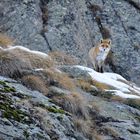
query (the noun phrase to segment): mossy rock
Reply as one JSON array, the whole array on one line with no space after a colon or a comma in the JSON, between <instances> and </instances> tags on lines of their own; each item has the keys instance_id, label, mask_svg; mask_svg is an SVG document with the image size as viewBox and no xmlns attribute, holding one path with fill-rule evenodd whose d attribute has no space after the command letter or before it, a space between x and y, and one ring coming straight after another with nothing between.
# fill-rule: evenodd
<instances>
[{"instance_id":1,"label":"mossy rock","mask_svg":"<svg viewBox=\"0 0 140 140\"><path fill-rule=\"evenodd\" d=\"M1 85L5 86L6 84L6 82L2 81L0 81L0 85Z\"/></svg>"},{"instance_id":2,"label":"mossy rock","mask_svg":"<svg viewBox=\"0 0 140 140\"><path fill-rule=\"evenodd\" d=\"M0 89L1 92L16 92L15 88L11 87L5 87L2 89Z\"/></svg>"},{"instance_id":3,"label":"mossy rock","mask_svg":"<svg viewBox=\"0 0 140 140\"><path fill-rule=\"evenodd\" d=\"M2 117L9 119L12 119L19 122L24 122L25 121L25 117L27 117L27 114L26 114L20 110L15 108L11 107L11 105L7 103L1 103L0 106L0 110L2 110Z\"/></svg>"},{"instance_id":4,"label":"mossy rock","mask_svg":"<svg viewBox=\"0 0 140 140\"><path fill-rule=\"evenodd\" d=\"M16 92L16 89L13 87L8 86L6 82L2 81L0 81L0 85L2 85L4 87L0 89L1 92Z\"/></svg>"},{"instance_id":5,"label":"mossy rock","mask_svg":"<svg viewBox=\"0 0 140 140\"><path fill-rule=\"evenodd\" d=\"M1 92L0 97L0 109L2 113L2 117L9 119L12 119L19 122L30 122L30 118L27 114L20 110L15 107L14 108L14 103L12 99L9 95L3 93L3 95Z\"/></svg>"},{"instance_id":6,"label":"mossy rock","mask_svg":"<svg viewBox=\"0 0 140 140\"><path fill-rule=\"evenodd\" d=\"M48 111L55 113L65 114L64 113L66 112L64 110L53 107L46 107Z\"/></svg>"},{"instance_id":7,"label":"mossy rock","mask_svg":"<svg viewBox=\"0 0 140 140\"><path fill-rule=\"evenodd\" d=\"M125 105L126 104L132 107L140 110L140 99L128 99L125 101Z\"/></svg>"},{"instance_id":8,"label":"mossy rock","mask_svg":"<svg viewBox=\"0 0 140 140\"><path fill-rule=\"evenodd\" d=\"M50 112L56 113L65 114L65 111L61 109L57 108L54 106L48 106L41 104L38 105L41 107L42 107L46 109Z\"/></svg>"},{"instance_id":9,"label":"mossy rock","mask_svg":"<svg viewBox=\"0 0 140 140\"><path fill-rule=\"evenodd\" d=\"M9 97L4 94L0 94L0 101L4 101L3 102L11 104L12 102L13 101L9 98L11 97Z\"/></svg>"}]
</instances>

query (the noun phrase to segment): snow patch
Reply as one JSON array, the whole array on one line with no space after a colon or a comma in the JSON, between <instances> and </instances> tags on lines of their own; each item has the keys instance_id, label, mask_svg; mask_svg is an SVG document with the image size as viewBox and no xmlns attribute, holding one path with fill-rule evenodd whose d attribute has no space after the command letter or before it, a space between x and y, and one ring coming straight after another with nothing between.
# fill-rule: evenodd
<instances>
[{"instance_id":1,"label":"snow patch","mask_svg":"<svg viewBox=\"0 0 140 140\"><path fill-rule=\"evenodd\" d=\"M95 80L100 83L103 83L115 88L116 89L114 93L116 95L120 96L124 98L140 98L140 88L134 85L130 84L129 83L127 80L120 75L115 73L106 73L108 72L102 73L96 72L96 71L90 68L88 68L83 66L75 65L77 66L73 66L75 67L88 72L90 76L91 76L93 80ZM131 94L134 93L133 95ZM127 94L128 93L130 94Z\"/></svg>"},{"instance_id":2,"label":"snow patch","mask_svg":"<svg viewBox=\"0 0 140 140\"><path fill-rule=\"evenodd\" d=\"M140 96L129 94L123 92L119 90L109 90L107 91L112 91L114 95L120 96L120 97L125 98L128 99L126 98L133 99L140 99Z\"/></svg>"},{"instance_id":3,"label":"snow patch","mask_svg":"<svg viewBox=\"0 0 140 140\"><path fill-rule=\"evenodd\" d=\"M21 46L10 46L7 48L2 49L6 51L10 50L19 49L30 53L38 55L44 57L48 57L50 56L45 53L38 51L31 50L25 47Z\"/></svg>"}]
</instances>

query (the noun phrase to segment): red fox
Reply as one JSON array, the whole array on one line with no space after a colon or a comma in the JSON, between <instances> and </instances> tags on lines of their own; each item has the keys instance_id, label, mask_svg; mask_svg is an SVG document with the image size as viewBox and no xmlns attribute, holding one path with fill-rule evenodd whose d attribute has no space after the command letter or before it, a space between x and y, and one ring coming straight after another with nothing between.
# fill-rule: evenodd
<instances>
[{"instance_id":1,"label":"red fox","mask_svg":"<svg viewBox=\"0 0 140 140\"><path fill-rule=\"evenodd\" d=\"M105 60L106 59L109 52L111 48L111 40L109 39L102 39L99 44L94 47L90 49L89 54L90 61L91 61L95 70L99 72L103 73L103 68Z\"/></svg>"}]
</instances>

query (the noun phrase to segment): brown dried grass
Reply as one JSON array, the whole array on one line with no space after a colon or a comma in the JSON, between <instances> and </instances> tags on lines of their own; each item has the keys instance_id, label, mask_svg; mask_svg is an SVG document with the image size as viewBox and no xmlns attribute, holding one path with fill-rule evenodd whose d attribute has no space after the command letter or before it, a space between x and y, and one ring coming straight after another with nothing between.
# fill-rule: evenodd
<instances>
[{"instance_id":1,"label":"brown dried grass","mask_svg":"<svg viewBox=\"0 0 140 140\"><path fill-rule=\"evenodd\" d=\"M42 80L44 79L39 76L33 75L26 75L28 76L23 76L22 79L23 84L28 87L32 89L32 90L36 90L44 94L45 95L47 95L48 91L47 85L45 81L46 80Z\"/></svg>"},{"instance_id":2,"label":"brown dried grass","mask_svg":"<svg viewBox=\"0 0 140 140\"><path fill-rule=\"evenodd\" d=\"M111 87L108 85L104 83L99 82L95 80L92 80L92 85L96 86L96 87L102 91L109 90Z\"/></svg>"},{"instance_id":3,"label":"brown dried grass","mask_svg":"<svg viewBox=\"0 0 140 140\"><path fill-rule=\"evenodd\" d=\"M0 33L0 46L5 47L10 46L8 45L13 45L14 44L14 40L8 36L4 34Z\"/></svg>"},{"instance_id":4,"label":"brown dried grass","mask_svg":"<svg viewBox=\"0 0 140 140\"><path fill-rule=\"evenodd\" d=\"M54 83L58 83L58 85L65 89L67 89L71 91L72 91L76 88L75 85L74 80L71 78L65 73L57 71L53 69L46 69L46 71L45 71L47 76L49 80L49 81L53 81Z\"/></svg>"},{"instance_id":5,"label":"brown dried grass","mask_svg":"<svg viewBox=\"0 0 140 140\"><path fill-rule=\"evenodd\" d=\"M69 65L78 64L78 59L76 57L72 56L69 55L64 52L58 51L52 51L54 52L50 52L49 54L56 64L57 65Z\"/></svg>"},{"instance_id":6,"label":"brown dried grass","mask_svg":"<svg viewBox=\"0 0 140 140\"><path fill-rule=\"evenodd\" d=\"M21 73L26 70L30 70L34 69L43 68L52 67L53 65L53 64L52 60L48 57L44 57L40 55L31 53L27 51L20 49L16 49L18 48L11 50L1 50L0 53L0 72L1 74L9 77L13 77L14 79L15 75L17 77L23 74Z\"/></svg>"},{"instance_id":7,"label":"brown dried grass","mask_svg":"<svg viewBox=\"0 0 140 140\"><path fill-rule=\"evenodd\" d=\"M69 112L75 116L78 117L83 118L85 118L83 119L88 118L89 114L88 113L88 109L86 100L80 93L74 92L73 93L66 95L64 95L60 97L56 97L56 99L54 96L53 100L58 104L65 110Z\"/></svg>"}]
</instances>

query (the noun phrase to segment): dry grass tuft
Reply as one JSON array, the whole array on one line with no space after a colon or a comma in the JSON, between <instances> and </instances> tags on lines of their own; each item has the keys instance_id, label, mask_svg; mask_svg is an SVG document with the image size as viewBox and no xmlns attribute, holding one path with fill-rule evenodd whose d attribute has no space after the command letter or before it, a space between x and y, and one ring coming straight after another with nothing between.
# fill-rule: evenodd
<instances>
[{"instance_id":1,"label":"dry grass tuft","mask_svg":"<svg viewBox=\"0 0 140 140\"><path fill-rule=\"evenodd\" d=\"M45 57L40 55L31 53L27 51L20 49L16 49L18 48L11 50L1 50L0 53L0 71L1 75L2 75L14 78L19 77L22 75L23 71L35 69L40 68L45 68L54 66L52 61L49 57Z\"/></svg>"},{"instance_id":2,"label":"dry grass tuft","mask_svg":"<svg viewBox=\"0 0 140 140\"><path fill-rule=\"evenodd\" d=\"M71 91L73 91L75 89L75 85L73 79L69 77L66 73L64 73L51 69L46 69L45 73L46 71L46 76L47 76L50 82L51 85L52 83L57 85L57 83L59 87L60 86L65 89L67 89Z\"/></svg>"},{"instance_id":3,"label":"dry grass tuft","mask_svg":"<svg viewBox=\"0 0 140 140\"><path fill-rule=\"evenodd\" d=\"M22 58L25 62L29 62L31 64L32 68L44 68L44 69L48 67L52 67L53 65L53 61L48 57L47 56L45 57L38 54L36 54L29 52L16 48L17 49L12 50L14 51L11 50L10 54L11 52L11 56L13 54L17 56L15 57Z\"/></svg>"},{"instance_id":4,"label":"dry grass tuft","mask_svg":"<svg viewBox=\"0 0 140 140\"><path fill-rule=\"evenodd\" d=\"M96 112L100 112L100 109L96 102L93 102L90 104L92 108L92 110L95 110Z\"/></svg>"},{"instance_id":5,"label":"dry grass tuft","mask_svg":"<svg viewBox=\"0 0 140 140\"><path fill-rule=\"evenodd\" d=\"M28 76L23 76L21 80L22 80L23 84L29 88L33 89L31 90L36 90L46 95L47 95L48 92L47 85L43 79L44 78L39 77L41 76L31 75L26 75Z\"/></svg>"},{"instance_id":6,"label":"dry grass tuft","mask_svg":"<svg viewBox=\"0 0 140 140\"><path fill-rule=\"evenodd\" d=\"M87 103L85 98L79 93L73 92L75 93L67 94L69 95L64 95L59 98L60 97L56 97L56 99L54 96L53 100L58 104L65 110L71 113L75 116L82 118L88 118L89 114L88 113L88 106L87 108L88 103Z\"/></svg>"},{"instance_id":7,"label":"dry grass tuft","mask_svg":"<svg viewBox=\"0 0 140 140\"><path fill-rule=\"evenodd\" d=\"M140 99L127 99L123 102L126 104L130 106L140 110Z\"/></svg>"},{"instance_id":8,"label":"dry grass tuft","mask_svg":"<svg viewBox=\"0 0 140 140\"><path fill-rule=\"evenodd\" d=\"M14 44L14 40L6 35L1 33L0 34L0 46L5 47L10 46L8 45L13 45Z\"/></svg>"},{"instance_id":9,"label":"dry grass tuft","mask_svg":"<svg viewBox=\"0 0 140 140\"><path fill-rule=\"evenodd\" d=\"M46 130L48 133L48 129L52 129L53 127L53 126L52 122L48 121L48 118L46 116L47 114L46 109L39 107L33 107L35 108L33 114L34 117L37 118L40 123L42 129Z\"/></svg>"},{"instance_id":10,"label":"dry grass tuft","mask_svg":"<svg viewBox=\"0 0 140 140\"><path fill-rule=\"evenodd\" d=\"M96 126L93 121L89 120L85 120L81 119L77 118L79 119L75 118L74 120L74 124L76 128L76 132L77 131L81 133L86 137L91 140L96 140L94 139L98 140L102 140L101 137L94 128L95 126L96 128Z\"/></svg>"},{"instance_id":11,"label":"dry grass tuft","mask_svg":"<svg viewBox=\"0 0 140 140\"><path fill-rule=\"evenodd\" d=\"M104 133L114 138L114 139L118 139L119 137L119 135L113 128L106 126L103 131L104 131Z\"/></svg>"},{"instance_id":12,"label":"dry grass tuft","mask_svg":"<svg viewBox=\"0 0 140 140\"><path fill-rule=\"evenodd\" d=\"M102 91L109 90L111 87L109 85L102 83L99 82L95 80L93 80L92 83L92 85L96 86L96 87Z\"/></svg>"},{"instance_id":13,"label":"dry grass tuft","mask_svg":"<svg viewBox=\"0 0 140 140\"><path fill-rule=\"evenodd\" d=\"M77 82L77 86L81 87L83 90L88 92L92 91L92 89L90 81L87 81L83 79L78 79Z\"/></svg>"},{"instance_id":14,"label":"dry grass tuft","mask_svg":"<svg viewBox=\"0 0 140 140\"><path fill-rule=\"evenodd\" d=\"M119 96L113 95L111 98L112 101L125 102L126 99L122 98Z\"/></svg>"},{"instance_id":15,"label":"dry grass tuft","mask_svg":"<svg viewBox=\"0 0 140 140\"><path fill-rule=\"evenodd\" d=\"M78 64L78 59L76 57L72 56L69 55L63 52L59 51L52 51L54 52L50 52L49 55L50 57L51 55L51 57L56 63L56 65L64 65L62 64L67 65Z\"/></svg>"},{"instance_id":16,"label":"dry grass tuft","mask_svg":"<svg viewBox=\"0 0 140 140\"><path fill-rule=\"evenodd\" d=\"M8 52L5 52L1 51L0 54L0 71L1 75L7 76L9 77L13 77L11 78L16 77L14 78L19 77L22 75L22 71L24 70L28 70L31 69L31 63L30 65L29 61L24 61L22 58L18 57L15 55Z\"/></svg>"}]
</instances>

